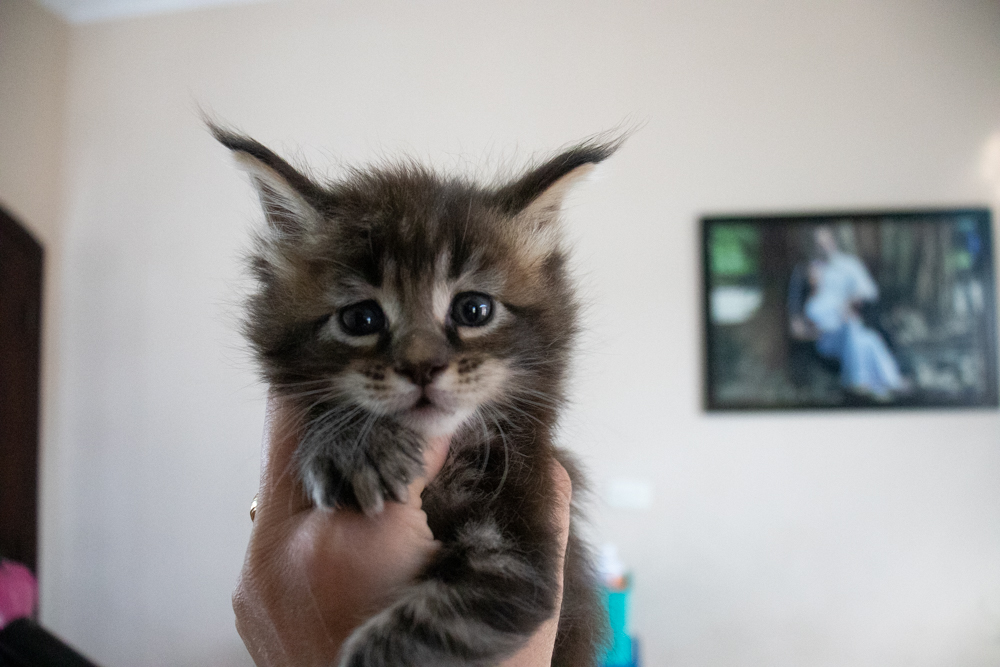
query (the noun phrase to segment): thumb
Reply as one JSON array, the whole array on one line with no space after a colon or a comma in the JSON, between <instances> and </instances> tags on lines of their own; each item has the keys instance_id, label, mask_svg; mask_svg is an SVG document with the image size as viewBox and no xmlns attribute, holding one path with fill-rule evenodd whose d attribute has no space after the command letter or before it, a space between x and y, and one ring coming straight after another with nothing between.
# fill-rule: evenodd
<instances>
[{"instance_id":1,"label":"thumb","mask_svg":"<svg viewBox=\"0 0 1000 667\"><path fill-rule=\"evenodd\" d=\"M272 392L268 397L264 439L261 455L261 471L258 495L258 514L280 521L312 506L298 478L295 462L295 454L301 435L301 420L287 400Z\"/></svg>"},{"instance_id":2,"label":"thumb","mask_svg":"<svg viewBox=\"0 0 1000 667\"><path fill-rule=\"evenodd\" d=\"M446 461L450 448L451 436L441 436L428 439L424 449L424 474L413 481L408 488L407 503L419 508L421 504L421 494L426 487L438 474Z\"/></svg>"}]
</instances>

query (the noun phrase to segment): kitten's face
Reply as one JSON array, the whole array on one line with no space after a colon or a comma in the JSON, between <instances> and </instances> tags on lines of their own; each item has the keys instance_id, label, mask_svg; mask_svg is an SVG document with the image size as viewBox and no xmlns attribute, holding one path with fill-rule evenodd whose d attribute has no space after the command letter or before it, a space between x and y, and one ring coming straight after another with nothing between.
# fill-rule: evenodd
<instances>
[{"instance_id":1,"label":"kitten's face","mask_svg":"<svg viewBox=\"0 0 1000 667\"><path fill-rule=\"evenodd\" d=\"M246 330L272 386L308 412L340 411L346 420L361 417L388 417L426 437L449 434L476 417L485 424L501 415L522 414L533 419L554 414L575 324L575 311L559 239L557 220L563 197L572 184L617 148L615 144L586 144L573 148L502 186L490 188L445 178L411 165L352 172L349 178L325 187L316 184L257 142L213 127L216 137L234 151L257 185L269 224L252 259L259 288L249 301Z\"/></svg>"},{"instance_id":2,"label":"kitten's face","mask_svg":"<svg viewBox=\"0 0 1000 667\"><path fill-rule=\"evenodd\" d=\"M529 386L543 348L557 343L543 325L562 324L564 336L572 326L572 309L559 262L546 271L537 256L511 243L502 231L510 232L511 222L460 197L449 202L442 191L441 200L425 207L411 201L405 211L393 205L379 210L374 200L367 208L370 222L333 220L315 251L331 260L319 276L309 270L315 264L292 262L292 282L316 281L309 300L287 315L289 323L315 321L312 340L301 343L295 366L336 399L360 406L374 415L388 415L428 437L452 433L482 407L497 403ZM558 250L552 247L550 255L558 258Z\"/></svg>"},{"instance_id":3,"label":"kitten's face","mask_svg":"<svg viewBox=\"0 0 1000 667\"><path fill-rule=\"evenodd\" d=\"M426 436L450 434L482 405L500 400L517 383L522 352L515 343L522 326L512 311L505 277L499 272L485 272L473 262L455 275L451 270L450 250L440 250L437 256L422 267L407 266L389 252L383 258L370 258L379 266L380 280L371 283L360 275L346 275L329 292L332 314L316 332L322 346L332 349L330 355L345 358L342 369L327 376L336 395L377 415L389 415Z\"/></svg>"},{"instance_id":4,"label":"kitten's face","mask_svg":"<svg viewBox=\"0 0 1000 667\"><path fill-rule=\"evenodd\" d=\"M489 421L496 406L510 404L511 399L546 402L545 387L553 388L561 380L566 351L574 329L574 309L558 241L550 230L539 230L535 221L514 216L488 204L479 190L456 183L442 183L424 174L398 175L338 193L338 201L349 200L351 205L325 208L307 235L264 239L257 262L263 290L252 300L249 332L264 354L270 380L291 395L300 394L309 402L348 404L376 416L389 416L426 437L451 434L475 415Z\"/></svg>"}]
</instances>

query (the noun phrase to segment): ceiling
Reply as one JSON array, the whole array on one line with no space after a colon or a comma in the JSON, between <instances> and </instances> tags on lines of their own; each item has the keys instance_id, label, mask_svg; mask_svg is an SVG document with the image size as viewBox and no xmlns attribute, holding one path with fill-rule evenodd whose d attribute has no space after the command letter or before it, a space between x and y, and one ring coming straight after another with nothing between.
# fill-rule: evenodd
<instances>
[{"instance_id":1,"label":"ceiling","mask_svg":"<svg viewBox=\"0 0 1000 667\"><path fill-rule=\"evenodd\" d=\"M208 7L265 2L270 0L38 0L39 3L71 23L76 24L94 23L130 17L185 11Z\"/></svg>"}]
</instances>

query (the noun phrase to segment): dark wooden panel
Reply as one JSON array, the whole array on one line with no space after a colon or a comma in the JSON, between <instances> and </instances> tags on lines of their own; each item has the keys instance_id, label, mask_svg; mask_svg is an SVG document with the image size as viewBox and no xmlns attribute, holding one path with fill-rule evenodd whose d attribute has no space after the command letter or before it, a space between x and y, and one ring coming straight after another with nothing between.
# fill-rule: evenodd
<instances>
[{"instance_id":1,"label":"dark wooden panel","mask_svg":"<svg viewBox=\"0 0 1000 667\"><path fill-rule=\"evenodd\" d=\"M43 251L38 242L7 214L0 209L0 553L37 571L37 497L41 308Z\"/></svg>"}]
</instances>

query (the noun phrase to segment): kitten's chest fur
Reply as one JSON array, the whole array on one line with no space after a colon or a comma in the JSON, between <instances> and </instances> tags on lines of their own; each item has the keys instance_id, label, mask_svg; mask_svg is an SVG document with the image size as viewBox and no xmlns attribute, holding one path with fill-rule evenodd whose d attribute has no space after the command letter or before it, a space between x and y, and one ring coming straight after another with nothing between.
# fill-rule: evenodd
<instances>
[{"instance_id":1,"label":"kitten's chest fur","mask_svg":"<svg viewBox=\"0 0 1000 667\"><path fill-rule=\"evenodd\" d=\"M387 502L402 501L409 483L422 472L424 447L430 438L452 438L445 467L423 493L429 525L442 546L421 576L389 607L357 630L340 653L341 665L493 665L517 650L556 609L560 544L554 517L553 460L561 460L579 486L577 469L551 443L576 326L576 304L559 230L560 205L568 187L616 149L616 144L584 143L499 184L485 185L439 175L410 163L356 170L339 182L317 183L250 138L213 128L218 139L232 150L254 180L268 221L251 259L258 287L248 302L245 331L268 382L298 410L304 426L296 460L303 486L319 507L351 507L376 515ZM572 527L566 555L559 633L553 665L593 665L603 622L587 554Z\"/></svg>"}]
</instances>

